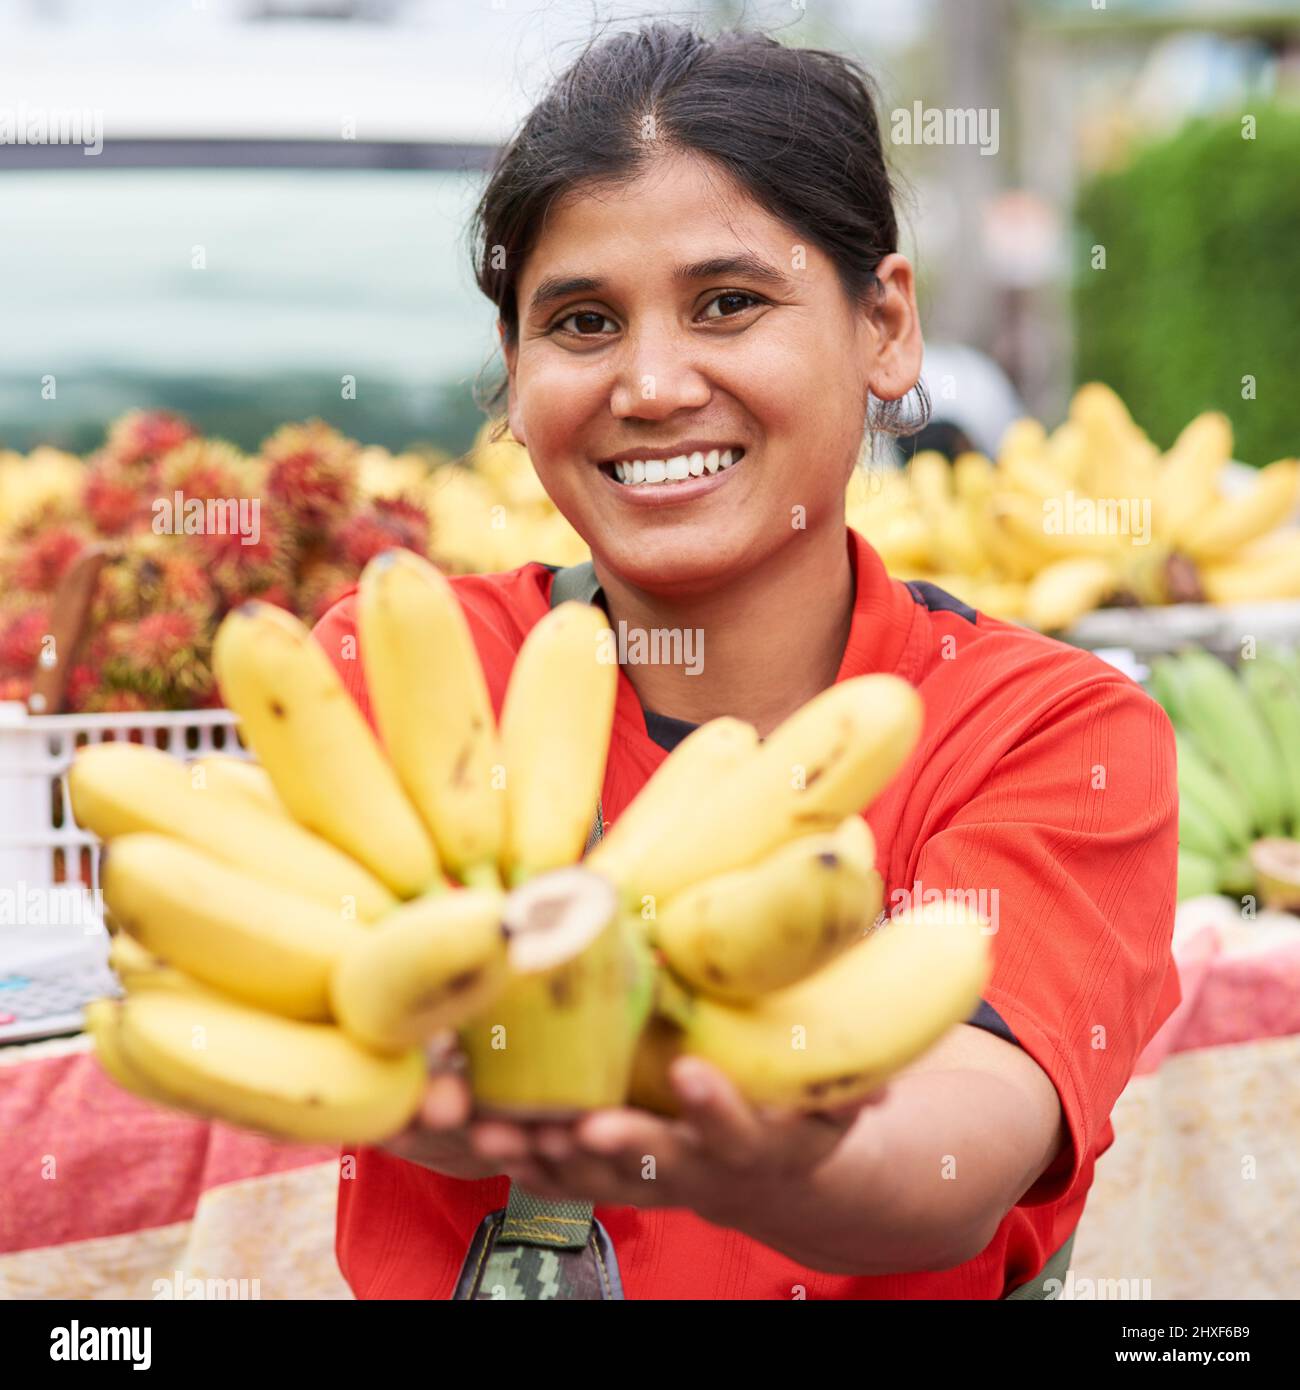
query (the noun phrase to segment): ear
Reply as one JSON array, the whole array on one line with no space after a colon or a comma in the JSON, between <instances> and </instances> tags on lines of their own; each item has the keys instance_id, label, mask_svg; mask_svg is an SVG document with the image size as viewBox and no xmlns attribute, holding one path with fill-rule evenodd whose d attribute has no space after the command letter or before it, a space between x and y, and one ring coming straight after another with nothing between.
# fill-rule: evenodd
<instances>
[{"instance_id":1,"label":"ear","mask_svg":"<svg viewBox=\"0 0 1300 1390\"><path fill-rule=\"evenodd\" d=\"M914 275L909 260L894 252L885 257L876 269L876 275L881 284L870 312L870 318L876 342L875 354L868 377L868 385L873 394L880 400L898 400L915 386L920 376L923 356L923 342L915 294Z\"/></svg>"}]
</instances>

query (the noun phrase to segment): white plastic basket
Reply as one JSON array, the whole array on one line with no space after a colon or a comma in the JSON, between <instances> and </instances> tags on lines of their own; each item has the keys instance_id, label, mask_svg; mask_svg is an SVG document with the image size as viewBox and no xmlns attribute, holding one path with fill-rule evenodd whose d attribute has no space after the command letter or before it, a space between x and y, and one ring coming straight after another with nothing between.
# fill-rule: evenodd
<instances>
[{"instance_id":1,"label":"white plastic basket","mask_svg":"<svg viewBox=\"0 0 1300 1390\"><path fill-rule=\"evenodd\" d=\"M84 744L111 741L139 741L185 759L218 752L247 756L235 733L235 715L226 709L42 716L32 715L21 702L0 702L0 885L24 884L28 889L47 890L61 884L82 884L99 896L99 840L74 822L66 775L76 749Z\"/></svg>"}]
</instances>

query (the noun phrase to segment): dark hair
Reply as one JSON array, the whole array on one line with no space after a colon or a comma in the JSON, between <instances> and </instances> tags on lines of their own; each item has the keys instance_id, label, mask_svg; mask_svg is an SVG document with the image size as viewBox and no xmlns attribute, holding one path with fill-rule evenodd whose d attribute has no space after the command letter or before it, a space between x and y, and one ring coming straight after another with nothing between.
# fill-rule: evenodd
<instances>
[{"instance_id":1,"label":"dark hair","mask_svg":"<svg viewBox=\"0 0 1300 1390\"><path fill-rule=\"evenodd\" d=\"M477 285L497 308L510 344L518 339L517 280L550 206L582 184L615 186L635 180L662 152L697 153L721 167L760 204L830 256L847 297L865 308L881 286L874 269L898 246L893 187L884 157L875 104L876 84L857 61L826 50L789 47L758 31L731 29L709 38L679 23L661 20L592 40L537 104L502 153L475 211L471 230ZM918 381L919 420L906 424L901 401L872 403L870 428L889 434L908 433L929 418L928 394ZM484 407L498 409L507 389L503 378ZM643 133L652 120L653 142Z\"/></svg>"}]
</instances>

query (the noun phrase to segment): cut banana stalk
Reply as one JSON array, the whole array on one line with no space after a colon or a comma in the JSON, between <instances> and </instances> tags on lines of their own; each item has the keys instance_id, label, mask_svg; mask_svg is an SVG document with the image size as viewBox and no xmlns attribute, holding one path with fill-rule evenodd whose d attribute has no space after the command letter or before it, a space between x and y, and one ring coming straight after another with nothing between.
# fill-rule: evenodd
<instances>
[{"instance_id":1,"label":"cut banana stalk","mask_svg":"<svg viewBox=\"0 0 1300 1390\"><path fill-rule=\"evenodd\" d=\"M576 867L541 875L510 895L505 916L513 978L496 1000L461 1031L461 1043L468 1057L475 1098L480 1107L522 1119L564 1116L592 1108L621 1104L626 1095L635 1043L648 1010L648 959L618 909L617 896L607 879Z\"/></svg>"}]
</instances>

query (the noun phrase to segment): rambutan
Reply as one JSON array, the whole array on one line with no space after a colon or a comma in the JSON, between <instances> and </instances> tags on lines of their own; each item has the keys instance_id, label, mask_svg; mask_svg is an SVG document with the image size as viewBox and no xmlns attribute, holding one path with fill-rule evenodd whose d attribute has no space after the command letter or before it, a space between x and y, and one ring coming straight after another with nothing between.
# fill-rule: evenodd
<instances>
[{"instance_id":1,"label":"rambutan","mask_svg":"<svg viewBox=\"0 0 1300 1390\"><path fill-rule=\"evenodd\" d=\"M0 674L7 676L21 676L32 678L50 632L50 612L47 604L39 604L15 612L0 622Z\"/></svg>"},{"instance_id":2,"label":"rambutan","mask_svg":"<svg viewBox=\"0 0 1300 1390\"><path fill-rule=\"evenodd\" d=\"M194 538L205 569L220 593L224 606L232 607L248 598L261 596L274 586L287 587L291 571L290 548L282 527L268 509L262 508L257 515L255 529L247 533L236 531L213 532Z\"/></svg>"},{"instance_id":3,"label":"rambutan","mask_svg":"<svg viewBox=\"0 0 1300 1390\"><path fill-rule=\"evenodd\" d=\"M297 593L296 611L308 625L314 624L345 591L357 582L357 572L351 567L327 560L317 560L303 567Z\"/></svg>"},{"instance_id":4,"label":"rambutan","mask_svg":"<svg viewBox=\"0 0 1300 1390\"><path fill-rule=\"evenodd\" d=\"M415 501L403 498L381 499L376 500L348 519L337 531L334 538L338 553L343 562L359 572L374 555L391 548L406 548L426 556L428 549L430 524L427 512Z\"/></svg>"},{"instance_id":5,"label":"rambutan","mask_svg":"<svg viewBox=\"0 0 1300 1390\"><path fill-rule=\"evenodd\" d=\"M14 675L10 676L0 677L0 702L9 701L16 701L26 704L32 691L33 681L29 676Z\"/></svg>"},{"instance_id":6,"label":"rambutan","mask_svg":"<svg viewBox=\"0 0 1300 1390\"><path fill-rule=\"evenodd\" d=\"M87 537L78 526L56 525L19 544L7 560L5 579L14 587L34 593L51 594L88 542Z\"/></svg>"},{"instance_id":7,"label":"rambutan","mask_svg":"<svg viewBox=\"0 0 1300 1390\"><path fill-rule=\"evenodd\" d=\"M196 432L190 422L178 414L162 410L134 410L122 416L110 426L106 447L125 464L159 458L173 448L194 436Z\"/></svg>"},{"instance_id":8,"label":"rambutan","mask_svg":"<svg viewBox=\"0 0 1300 1390\"><path fill-rule=\"evenodd\" d=\"M102 536L116 536L147 523L150 515L150 502L153 490L147 484L148 469L125 464L110 452L102 451L88 462L82 493L82 504L93 526Z\"/></svg>"},{"instance_id":9,"label":"rambutan","mask_svg":"<svg viewBox=\"0 0 1300 1390\"><path fill-rule=\"evenodd\" d=\"M105 665L105 673L112 685L144 693L167 705L189 707L211 688L212 678L209 660L211 636L206 615L177 610L151 613L132 625L119 625L126 630L115 633L114 650Z\"/></svg>"},{"instance_id":10,"label":"rambutan","mask_svg":"<svg viewBox=\"0 0 1300 1390\"><path fill-rule=\"evenodd\" d=\"M144 532L129 537L123 553L101 571L89 617L95 628L116 621L137 621L153 611L183 607L211 613L217 604L217 596L202 555L194 549L185 549L177 538Z\"/></svg>"},{"instance_id":11,"label":"rambutan","mask_svg":"<svg viewBox=\"0 0 1300 1390\"><path fill-rule=\"evenodd\" d=\"M347 516L356 498L359 445L318 419L303 423L284 425L262 444L261 453L267 464L267 493L284 511L286 520L307 537L320 535Z\"/></svg>"}]
</instances>

